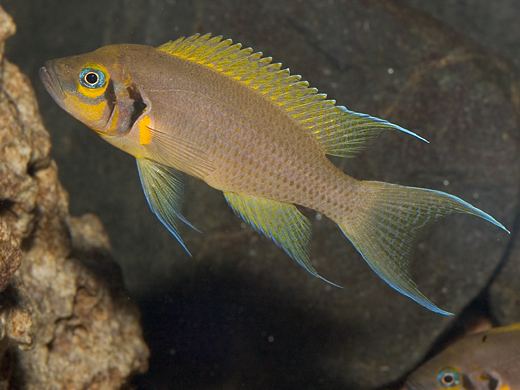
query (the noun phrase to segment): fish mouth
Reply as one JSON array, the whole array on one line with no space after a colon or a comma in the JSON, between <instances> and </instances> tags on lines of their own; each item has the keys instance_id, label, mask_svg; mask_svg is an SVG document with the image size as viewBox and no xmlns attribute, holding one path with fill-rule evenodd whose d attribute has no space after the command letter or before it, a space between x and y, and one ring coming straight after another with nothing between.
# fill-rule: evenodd
<instances>
[{"instance_id":1,"label":"fish mouth","mask_svg":"<svg viewBox=\"0 0 520 390\"><path fill-rule=\"evenodd\" d=\"M45 66L41 67L39 71L39 75L42 82L44 86L47 91L56 102L63 108L63 102L65 95L63 90L61 84L58 79L55 75L52 64L46 62Z\"/></svg>"}]
</instances>

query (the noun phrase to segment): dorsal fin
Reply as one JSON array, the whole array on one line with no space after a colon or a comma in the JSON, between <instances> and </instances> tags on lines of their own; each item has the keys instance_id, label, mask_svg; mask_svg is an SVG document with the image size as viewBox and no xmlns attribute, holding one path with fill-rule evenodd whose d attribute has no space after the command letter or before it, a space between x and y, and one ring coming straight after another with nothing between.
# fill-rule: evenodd
<instances>
[{"instance_id":1,"label":"dorsal fin","mask_svg":"<svg viewBox=\"0 0 520 390\"><path fill-rule=\"evenodd\" d=\"M252 48L243 48L240 43L233 44L232 40L216 36L196 34L187 38L183 37L162 45L157 49L169 54L213 69L237 81L258 92L283 109L299 126L315 136L326 154L344 157L352 157L364 148L365 143L384 130L398 130L426 141L412 132L384 120L348 110L341 106L336 106L335 100L327 99L327 95L319 93L317 89L309 87L309 83L301 80L301 76L290 74L289 69L282 69L281 63L272 63L272 57L263 57L262 52L253 52Z\"/></svg>"}]
</instances>

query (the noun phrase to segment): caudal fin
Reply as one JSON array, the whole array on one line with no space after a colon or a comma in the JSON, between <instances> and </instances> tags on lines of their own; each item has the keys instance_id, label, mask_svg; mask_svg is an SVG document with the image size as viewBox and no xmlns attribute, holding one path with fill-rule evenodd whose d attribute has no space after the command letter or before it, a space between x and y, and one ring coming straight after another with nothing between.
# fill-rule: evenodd
<instances>
[{"instance_id":1,"label":"caudal fin","mask_svg":"<svg viewBox=\"0 0 520 390\"><path fill-rule=\"evenodd\" d=\"M339 223L340 228L374 271L391 287L430 310L443 315L452 315L438 307L419 291L409 272L409 262L417 231L429 223L443 216L454 213L466 213L480 217L508 232L504 226L488 214L457 197L440 191L395 185L387 183L366 181L360 183L363 202L354 212L355 213Z\"/></svg>"}]
</instances>

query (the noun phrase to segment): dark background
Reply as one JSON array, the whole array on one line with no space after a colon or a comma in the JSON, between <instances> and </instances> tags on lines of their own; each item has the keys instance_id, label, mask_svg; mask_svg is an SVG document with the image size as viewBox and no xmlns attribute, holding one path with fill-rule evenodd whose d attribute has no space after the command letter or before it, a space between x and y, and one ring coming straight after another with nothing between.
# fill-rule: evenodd
<instances>
[{"instance_id":1,"label":"dark background","mask_svg":"<svg viewBox=\"0 0 520 390\"><path fill-rule=\"evenodd\" d=\"M83 1L5 0L1 3L14 18L19 31L8 43L8 57L33 79L63 184L69 192L72 214L96 213L107 226L115 258L121 264L131 296L140 302L147 339L152 349L151 373L136 380L144 388L374 388L399 379L421 361L438 338L455 323L427 312L391 290L374 276L330 221L314 220L313 262L324 275L346 287L337 291L308 276L265 239L259 238L234 217L220 194L199 182L190 181L185 215L205 233L183 232L194 258L189 258L147 210L132 158L111 147L59 108L44 91L36 73L45 60L88 51L105 44L127 42L157 45L179 36L202 32L221 34L270 55L337 100L351 108L387 118L422 134L432 142L427 146L395 134L386 134L358 159L338 161L349 175L444 190L465 198L512 228L518 209L520 175L519 148L519 119L520 3L514 0L475 1L209 1L131 0ZM480 221L460 216L438 223L418 245L415 272L421 287L443 307L460 314L472 303L500 324L520 319L516 295L501 288L509 282L498 274L501 268L519 259L515 230L510 238ZM492 284L491 297L485 291Z\"/></svg>"}]
</instances>

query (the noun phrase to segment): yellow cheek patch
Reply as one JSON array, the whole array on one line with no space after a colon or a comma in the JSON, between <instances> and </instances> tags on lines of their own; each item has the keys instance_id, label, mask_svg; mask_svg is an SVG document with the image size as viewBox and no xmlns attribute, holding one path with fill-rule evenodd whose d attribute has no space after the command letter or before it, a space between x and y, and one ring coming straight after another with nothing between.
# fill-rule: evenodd
<instances>
[{"instance_id":1,"label":"yellow cheek patch","mask_svg":"<svg viewBox=\"0 0 520 390\"><path fill-rule=\"evenodd\" d=\"M99 97L103 95L105 93L108 83L109 82L105 82L104 86L100 88L87 88L78 82L77 88L78 92L85 96L86 97L94 99Z\"/></svg>"},{"instance_id":2,"label":"yellow cheek patch","mask_svg":"<svg viewBox=\"0 0 520 390\"><path fill-rule=\"evenodd\" d=\"M83 101L78 97L72 94L67 93L64 101L65 105L70 107L73 111L78 113L81 117L83 119L89 122L93 125L101 120L104 116L107 105L106 101L103 100L98 103L94 104L90 104Z\"/></svg>"},{"instance_id":3,"label":"yellow cheek patch","mask_svg":"<svg viewBox=\"0 0 520 390\"><path fill-rule=\"evenodd\" d=\"M147 115L146 114L138 123L139 137L139 141L141 145L147 145L151 142L152 138L152 133L150 128L151 124L151 118Z\"/></svg>"}]
</instances>

